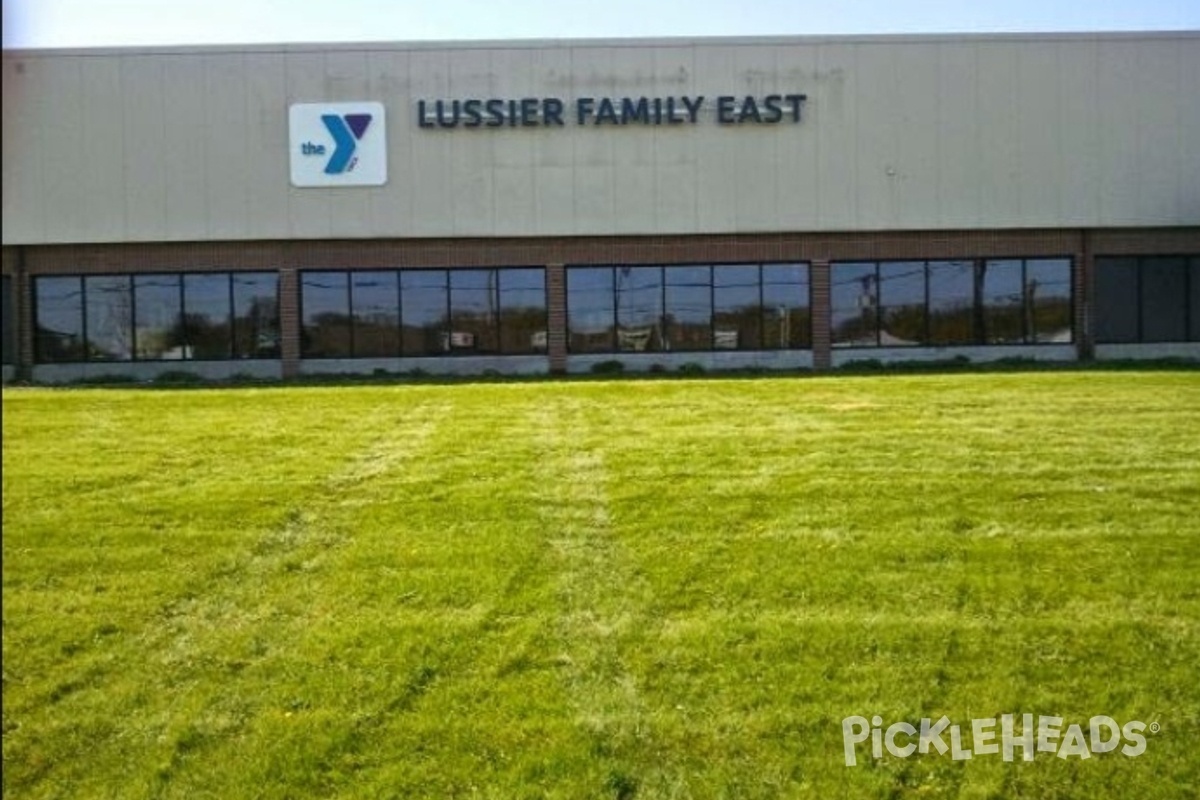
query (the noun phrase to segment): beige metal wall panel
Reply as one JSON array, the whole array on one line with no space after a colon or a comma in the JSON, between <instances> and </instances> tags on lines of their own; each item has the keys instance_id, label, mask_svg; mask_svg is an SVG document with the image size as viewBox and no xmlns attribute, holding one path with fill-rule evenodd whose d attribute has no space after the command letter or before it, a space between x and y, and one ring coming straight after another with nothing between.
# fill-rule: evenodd
<instances>
[{"instance_id":1,"label":"beige metal wall panel","mask_svg":"<svg viewBox=\"0 0 1200 800\"><path fill-rule=\"evenodd\" d=\"M1200 54L1200 33L1163 34L859 37L201 48L4 53L3 232L4 243L228 240L290 238L459 237L1195 225L1200 219ZM292 187L289 181L288 107L293 103L379 101L387 110L388 179L384 186ZM566 125L440 129L419 125L417 100L562 98ZM696 125L578 125L574 105L577 98L686 97L707 98ZM716 97L806 93L801 123L719 125Z\"/></svg>"},{"instance_id":2,"label":"beige metal wall panel","mask_svg":"<svg viewBox=\"0 0 1200 800\"><path fill-rule=\"evenodd\" d=\"M289 168L287 156L288 132L280 114L288 105L286 59L281 53L247 53L243 61L247 111L245 145L246 159L243 176L246 202L245 215L247 229L257 238L273 239L287 238L289 226L288 220Z\"/></svg>"}]
</instances>

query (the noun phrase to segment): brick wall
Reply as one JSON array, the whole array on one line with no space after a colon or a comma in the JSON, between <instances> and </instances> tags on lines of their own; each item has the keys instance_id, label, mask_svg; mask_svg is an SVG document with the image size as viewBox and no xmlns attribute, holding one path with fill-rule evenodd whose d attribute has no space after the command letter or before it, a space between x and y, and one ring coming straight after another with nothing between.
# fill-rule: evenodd
<instances>
[{"instance_id":1,"label":"brick wall","mask_svg":"<svg viewBox=\"0 0 1200 800\"><path fill-rule=\"evenodd\" d=\"M552 371L566 367L565 264L647 264L806 261L812 264L814 366L820 370L829 367L829 262L850 260L947 259L1054 256L1074 259L1075 320L1080 357L1089 357L1092 349L1091 307L1094 261L1096 255L1200 253L1200 226L1160 229L1110 229L1085 231L1079 229L758 234L691 236L605 237L552 237L533 239L428 239L95 244L3 248L3 273L14 275L19 363L32 364L31 286L21 275L92 274L109 272L279 270L281 277L281 343L284 375L298 371L300 351L299 291L296 270L350 268L474 268L496 266L546 266L549 320L548 359Z\"/></svg>"}]
</instances>

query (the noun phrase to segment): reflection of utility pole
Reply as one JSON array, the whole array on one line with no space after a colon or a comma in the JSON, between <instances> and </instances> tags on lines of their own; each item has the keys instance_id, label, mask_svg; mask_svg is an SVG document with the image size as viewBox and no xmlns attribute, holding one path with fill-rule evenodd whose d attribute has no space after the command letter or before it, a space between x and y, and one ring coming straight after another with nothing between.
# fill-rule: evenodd
<instances>
[{"instance_id":1,"label":"reflection of utility pole","mask_svg":"<svg viewBox=\"0 0 1200 800\"><path fill-rule=\"evenodd\" d=\"M973 325L974 329L973 334L976 343L981 344L986 343L986 330L984 294L987 265L986 260L975 260L974 264L973 277Z\"/></svg>"},{"instance_id":2,"label":"reflection of utility pole","mask_svg":"<svg viewBox=\"0 0 1200 800\"><path fill-rule=\"evenodd\" d=\"M859 301L861 312L862 331L860 337L866 337L869 333L872 339L876 338L876 327L871 318L875 302L874 291L875 273L869 273L860 278L861 290Z\"/></svg>"},{"instance_id":3,"label":"reflection of utility pole","mask_svg":"<svg viewBox=\"0 0 1200 800\"><path fill-rule=\"evenodd\" d=\"M779 334L779 343L781 347L786 347L790 340L789 331L788 307L784 305L778 306L779 323L780 327Z\"/></svg>"},{"instance_id":4,"label":"reflection of utility pole","mask_svg":"<svg viewBox=\"0 0 1200 800\"><path fill-rule=\"evenodd\" d=\"M1036 278L1028 280L1025 289L1024 318L1025 336L1026 340L1031 342L1036 343L1037 339L1037 333L1035 325L1034 312L1036 304L1036 293L1038 286L1038 282Z\"/></svg>"}]
</instances>

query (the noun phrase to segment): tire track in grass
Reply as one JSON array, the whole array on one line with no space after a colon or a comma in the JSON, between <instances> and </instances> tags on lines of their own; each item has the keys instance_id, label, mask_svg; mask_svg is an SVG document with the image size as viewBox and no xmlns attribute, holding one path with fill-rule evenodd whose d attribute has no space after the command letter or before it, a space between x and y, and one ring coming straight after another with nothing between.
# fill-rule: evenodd
<instances>
[{"instance_id":1,"label":"tire track in grass","mask_svg":"<svg viewBox=\"0 0 1200 800\"><path fill-rule=\"evenodd\" d=\"M630 555L615 536L607 502L608 473L598 443L580 440L580 432L589 430L582 401L560 397L537 411L536 426L542 433L541 481L545 491L541 505L558 574L555 634L576 722L591 738L591 756L603 765L602 786L594 787L597 796L633 797L646 778L644 768L654 748L653 723L636 676L627 666L624 653L641 639L648 625L649 585L639 574Z\"/></svg>"},{"instance_id":2,"label":"tire track in grass","mask_svg":"<svg viewBox=\"0 0 1200 800\"><path fill-rule=\"evenodd\" d=\"M177 770L184 755L193 756L208 744L233 735L248 721L244 715L230 714L215 700L226 687L205 677L216 673L233 677L267 654L266 644L250 655L230 651L225 642L238 631L270 629L290 615L280 602L295 609L315 586L303 577L353 540L347 517L352 514L361 485L381 477L420 456L444 419L444 404L428 402L401 409L391 402L374 406L368 414L355 420L359 428L380 432L361 439L348 432L347 439L358 442L333 470L306 481L278 523L241 547L229 559L198 576L178 595L147 616L139 629L126 629L121 637L112 637L112 647L90 647L78 658L62 662L42 704L58 704L71 695L91 690L104 691L116 714L126 717L125 729L114 738L125 739L123 760L130 760L129 738L141 740L138 758L160 758L156 779L164 782ZM129 662L148 659L159 667L151 681L124 697L125 687L112 687ZM142 705L142 698L155 690L175 695L174 710ZM281 578L296 588L285 597L278 593ZM23 783L33 785L40 776L26 773ZM100 752L92 752L91 759L104 759ZM264 633L273 640L281 633Z\"/></svg>"}]
</instances>

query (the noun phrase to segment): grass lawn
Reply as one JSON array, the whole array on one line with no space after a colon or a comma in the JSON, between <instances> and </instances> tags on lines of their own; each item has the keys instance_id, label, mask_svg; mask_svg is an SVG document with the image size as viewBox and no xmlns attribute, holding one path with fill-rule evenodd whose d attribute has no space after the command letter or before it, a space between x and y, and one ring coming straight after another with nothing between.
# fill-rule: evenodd
<instances>
[{"instance_id":1,"label":"grass lawn","mask_svg":"<svg viewBox=\"0 0 1200 800\"><path fill-rule=\"evenodd\" d=\"M1139 371L952 375L174 390L10 389L3 392L3 786L5 798L468 797L490 798L1067 797L1194 798L1200 786L1200 373ZM842 719L879 714L886 724L947 716L970 738L970 720L1009 713L1059 716L1085 727L1094 714L1161 725L1137 758L1110 751L1085 758L919 755L873 759L865 742L853 768L844 764Z\"/></svg>"}]
</instances>

